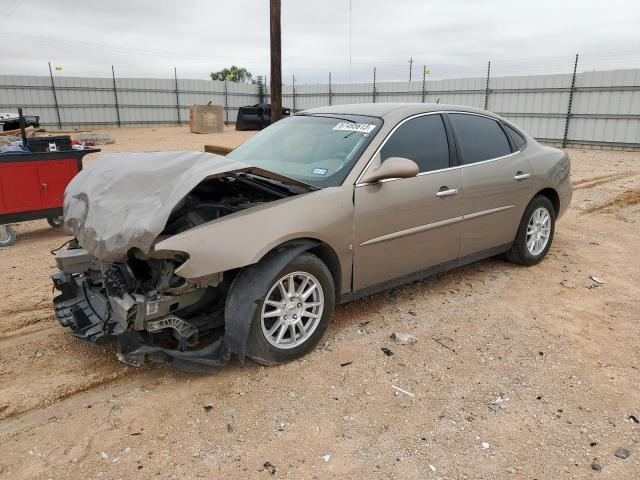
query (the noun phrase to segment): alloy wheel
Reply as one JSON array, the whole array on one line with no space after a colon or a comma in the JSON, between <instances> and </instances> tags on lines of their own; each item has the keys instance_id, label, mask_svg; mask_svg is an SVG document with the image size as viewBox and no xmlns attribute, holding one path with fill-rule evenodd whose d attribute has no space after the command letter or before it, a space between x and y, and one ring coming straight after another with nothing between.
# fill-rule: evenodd
<instances>
[{"instance_id":1,"label":"alloy wheel","mask_svg":"<svg viewBox=\"0 0 640 480\"><path fill-rule=\"evenodd\" d=\"M288 349L297 347L309 340L320 322L324 307L324 296L321 284L314 276L305 272L297 271L287 274L275 282L269 291L262 306L261 317L262 332L269 343L278 349Z\"/></svg>"},{"instance_id":2,"label":"alloy wheel","mask_svg":"<svg viewBox=\"0 0 640 480\"><path fill-rule=\"evenodd\" d=\"M526 240L528 252L532 255L537 256L543 252L549 241L551 229L551 217L549 212L545 207L540 207L534 211L527 226Z\"/></svg>"}]
</instances>

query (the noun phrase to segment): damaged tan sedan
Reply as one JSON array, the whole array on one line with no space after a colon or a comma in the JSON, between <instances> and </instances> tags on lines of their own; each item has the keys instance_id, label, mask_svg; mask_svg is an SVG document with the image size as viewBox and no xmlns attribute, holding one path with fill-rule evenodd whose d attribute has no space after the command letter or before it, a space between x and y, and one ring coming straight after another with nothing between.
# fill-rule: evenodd
<instances>
[{"instance_id":1,"label":"damaged tan sedan","mask_svg":"<svg viewBox=\"0 0 640 480\"><path fill-rule=\"evenodd\" d=\"M76 337L98 343L116 340L119 359L138 366L145 360L170 362L181 368L210 368L225 365L234 354L241 362L247 356L266 365L289 361L313 349L328 327L335 305L499 254L526 266L542 261L552 242L556 219L564 213L571 201L570 162L565 152L538 144L532 137L495 114L471 108L431 104L358 104L312 109L282 120L257 134L225 157L195 152L106 154L98 158L72 181L65 194L65 226L76 237L67 248L53 252L60 271L51 277L60 294L54 299L56 316Z\"/></svg>"}]
</instances>

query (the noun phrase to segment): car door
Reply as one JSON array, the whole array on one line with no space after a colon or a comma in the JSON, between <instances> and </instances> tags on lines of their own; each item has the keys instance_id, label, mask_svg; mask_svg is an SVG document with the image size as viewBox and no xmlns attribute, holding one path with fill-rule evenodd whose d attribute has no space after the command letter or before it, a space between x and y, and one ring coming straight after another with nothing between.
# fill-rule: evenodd
<instances>
[{"instance_id":1,"label":"car door","mask_svg":"<svg viewBox=\"0 0 640 480\"><path fill-rule=\"evenodd\" d=\"M441 115L436 113L419 115L405 120L396 127L384 142L368 168L391 157L409 158L418 164L420 172L416 177L401 179L390 179L371 184L356 184L354 196L354 272L353 279L354 291L415 272L457 258L461 236L462 206L462 174L459 168L450 168L455 158L450 150L446 126Z\"/></svg>"},{"instance_id":2,"label":"car door","mask_svg":"<svg viewBox=\"0 0 640 480\"><path fill-rule=\"evenodd\" d=\"M533 192L529 178L532 172L529 162L506 132L500 122L490 117L476 114L453 112L446 114L455 136L458 160L461 165L462 179L464 185L462 238L460 250L461 257L510 243L514 240L521 217Z\"/></svg>"}]
</instances>

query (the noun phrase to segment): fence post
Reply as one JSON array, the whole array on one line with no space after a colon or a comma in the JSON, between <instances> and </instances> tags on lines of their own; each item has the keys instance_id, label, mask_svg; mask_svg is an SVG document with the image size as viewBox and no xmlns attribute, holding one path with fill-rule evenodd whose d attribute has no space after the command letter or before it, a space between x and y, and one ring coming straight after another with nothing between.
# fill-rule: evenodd
<instances>
[{"instance_id":1,"label":"fence post","mask_svg":"<svg viewBox=\"0 0 640 480\"><path fill-rule=\"evenodd\" d=\"M62 127L60 112L55 86L52 70L50 62L48 62L49 70L50 74L51 84L54 100L57 117L58 122L58 126L61 131Z\"/></svg>"},{"instance_id":2,"label":"fence post","mask_svg":"<svg viewBox=\"0 0 640 480\"><path fill-rule=\"evenodd\" d=\"M225 121L225 125L229 125L228 113L229 109L228 102L228 81L226 77L225 76L224 83L224 101Z\"/></svg>"},{"instance_id":3,"label":"fence post","mask_svg":"<svg viewBox=\"0 0 640 480\"><path fill-rule=\"evenodd\" d=\"M424 103L425 102L426 90L425 91L426 83L426 65L423 65L423 70L422 89L422 103Z\"/></svg>"},{"instance_id":4,"label":"fence post","mask_svg":"<svg viewBox=\"0 0 640 480\"><path fill-rule=\"evenodd\" d=\"M377 102L376 101L376 67L374 67L373 70L373 92L372 90L373 98L373 103Z\"/></svg>"},{"instance_id":5,"label":"fence post","mask_svg":"<svg viewBox=\"0 0 640 480\"><path fill-rule=\"evenodd\" d=\"M489 61L488 63L486 80L485 95L484 105L484 109L487 110L488 106L489 89L489 85L490 73L491 62Z\"/></svg>"},{"instance_id":6,"label":"fence post","mask_svg":"<svg viewBox=\"0 0 640 480\"><path fill-rule=\"evenodd\" d=\"M330 107L332 104L332 87L331 76L331 72L329 72L328 94L328 103Z\"/></svg>"},{"instance_id":7,"label":"fence post","mask_svg":"<svg viewBox=\"0 0 640 480\"><path fill-rule=\"evenodd\" d=\"M177 73L177 68L174 67L175 87L176 98L177 118L177 125L181 125L180 105L179 98L179 89Z\"/></svg>"},{"instance_id":8,"label":"fence post","mask_svg":"<svg viewBox=\"0 0 640 480\"><path fill-rule=\"evenodd\" d=\"M295 75L292 75L292 113L294 113L295 115L296 109L296 101L295 82Z\"/></svg>"},{"instance_id":9,"label":"fence post","mask_svg":"<svg viewBox=\"0 0 640 480\"><path fill-rule=\"evenodd\" d=\"M562 144L562 148L566 148L568 137L568 133L570 120L571 116L572 104L575 87L576 74L579 55L576 53L573 72L570 90L569 97L567 112L565 122L565 126Z\"/></svg>"},{"instance_id":10,"label":"fence post","mask_svg":"<svg viewBox=\"0 0 640 480\"><path fill-rule=\"evenodd\" d=\"M112 70L113 88L114 95L117 120L117 125L119 129L121 126L121 119L120 115L118 98L116 82L114 68L113 64L112 66Z\"/></svg>"}]
</instances>

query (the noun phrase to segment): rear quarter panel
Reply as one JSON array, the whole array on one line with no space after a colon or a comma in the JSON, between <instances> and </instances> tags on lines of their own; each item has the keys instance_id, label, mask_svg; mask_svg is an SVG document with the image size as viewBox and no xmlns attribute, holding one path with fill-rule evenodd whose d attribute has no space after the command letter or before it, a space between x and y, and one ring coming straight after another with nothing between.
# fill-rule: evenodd
<instances>
[{"instance_id":1,"label":"rear quarter panel","mask_svg":"<svg viewBox=\"0 0 640 480\"><path fill-rule=\"evenodd\" d=\"M555 148L539 144L534 139L528 139L528 145L524 152L530 162L533 173L533 179L535 183L534 194L546 188L552 188L557 192L560 200L559 210L556 217L559 218L565 213L571 202L572 196L572 192L570 160L568 155L565 151Z\"/></svg>"}]
</instances>

